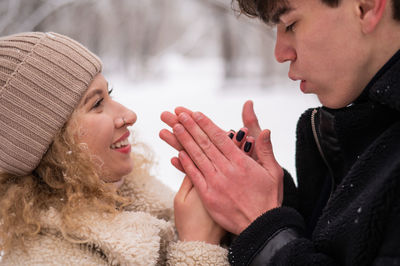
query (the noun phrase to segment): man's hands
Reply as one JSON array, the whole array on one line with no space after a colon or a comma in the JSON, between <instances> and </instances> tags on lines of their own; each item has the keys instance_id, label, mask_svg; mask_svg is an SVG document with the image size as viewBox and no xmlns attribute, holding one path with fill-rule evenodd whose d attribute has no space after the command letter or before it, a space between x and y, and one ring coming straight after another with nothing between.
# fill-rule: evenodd
<instances>
[{"instance_id":1,"label":"man's hands","mask_svg":"<svg viewBox=\"0 0 400 266\"><path fill-rule=\"evenodd\" d=\"M186 175L181 186L175 197L174 204L175 222L179 238L182 241L202 241L207 243L219 245L222 238L227 232L221 227L209 216L200 199L189 178Z\"/></svg>"},{"instance_id":2,"label":"man's hands","mask_svg":"<svg viewBox=\"0 0 400 266\"><path fill-rule=\"evenodd\" d=\"M261 133L256 141L255 151L259 159L258 163L244 153L227 137L225 132L212 123L207 117L200 113L194 113L190 116L184 112L178 116L180 124L176 124L173 128L175 135L185 150L179 153L179 160L185 171L196 187L204 204L212 217L223 227L234 234L238 234L259 216L266 211L281 205L283 190L283 171L276 161L273 154L270 139L270 133L267 129Z\"/></svg>"},{"instance_id":3,"label":"man's hands","mask_svg":"<svg viewBox=\"0 0 400 266\"><path fill-rule=\"evenodd\" d=\"M255 161L238 148L239 144L234 142L228 137L226 132L220 129L209 119L201 113L183 112L175 112L179 115L175 116L173 123L165 121L165 112L162 117L163 121L172 126L176 142L166 141L172 146L181 150L179 154L179 167L186 172L195 186L204 204L212 218L223 227L234 234L238 234L260 215L266 211L281 205L283 192L283 170L276 161L274 157L270 140L270 133L267 129L261 132L250 101L244 105L243 117L249 129L249 133L256 134L260 132L256 139L255 153L259 159ZM160 133L161 138L165 140L166 131Z\"/></svg>"}]
</instances>

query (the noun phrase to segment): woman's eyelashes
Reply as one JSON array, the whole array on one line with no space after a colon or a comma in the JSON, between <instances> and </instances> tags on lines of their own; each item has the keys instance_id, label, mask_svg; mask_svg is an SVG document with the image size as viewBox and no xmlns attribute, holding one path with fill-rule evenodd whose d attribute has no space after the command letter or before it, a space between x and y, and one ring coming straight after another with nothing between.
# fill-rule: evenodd
<instances>
[{"instance_id":1,"label":"woman's eyelashes","mask_svg":"<svg viewBox=\"0 0 400 266\"><path fill-rule=\"evenodd\" d=\"M103 103L105 98L104 97L100 97L100 98L96 100L91 109L96 109L100 107L101 107L101 106ZM112 98L111 95L112 91L113 93L113 88L112 88L107 91L107 95L111 98Z\"/></svg>"},{"instance_id":2,"label":"woman's eyelashes","mask_svg":"<svg viewBox=\"0 0 400 266\"><path fill-rule=\"evenodd\" d=\"M91 109L95 109L99 108L104 100L104 98L100 98L98 99L97 99Z\"/></svg>"}]
</instances>

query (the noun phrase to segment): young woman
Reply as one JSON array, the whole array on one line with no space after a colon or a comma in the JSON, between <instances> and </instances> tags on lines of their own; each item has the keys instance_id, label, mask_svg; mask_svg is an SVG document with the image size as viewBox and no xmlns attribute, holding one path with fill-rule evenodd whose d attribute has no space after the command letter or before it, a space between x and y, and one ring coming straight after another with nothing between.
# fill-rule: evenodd
<instances>
[{"instance_id":1,"label":"young woman","mask_svg":"<svg viewBox=\"0 0 400 266\"><path fill-rule=\"evenodd\" d=\"M0 264L9 265L160 265L227 265L227 250L218 245L225 232L208 216L189 179L185 179L175 198L175 224L172 204L172 192L148 173L151 160L146 154L131 151L129 127L136 122L136 114L113 100L110 95L112 90L101 73L102 63L97 57L81 45L67 37L54 33L23 33L0 38L0 243L3 254Z\"/></svg>"}]
</instances>

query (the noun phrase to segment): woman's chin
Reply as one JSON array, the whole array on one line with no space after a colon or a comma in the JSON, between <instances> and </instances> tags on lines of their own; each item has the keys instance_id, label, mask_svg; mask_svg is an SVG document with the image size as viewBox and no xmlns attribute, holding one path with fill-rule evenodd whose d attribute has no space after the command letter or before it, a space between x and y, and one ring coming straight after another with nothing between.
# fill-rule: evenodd
<instances>
[{"instance_id":1,"label":"woman's chin","mask_svg":"<svg viewBox=\"0 0 400 266\"><path fill-rule=\"evenodd\" d=\"M107 184L112 186L116 189L120 188L124 183L125 179L125 177L122 177L122 178L116 181L105 181Z\"/></svg>"}]
</instances>

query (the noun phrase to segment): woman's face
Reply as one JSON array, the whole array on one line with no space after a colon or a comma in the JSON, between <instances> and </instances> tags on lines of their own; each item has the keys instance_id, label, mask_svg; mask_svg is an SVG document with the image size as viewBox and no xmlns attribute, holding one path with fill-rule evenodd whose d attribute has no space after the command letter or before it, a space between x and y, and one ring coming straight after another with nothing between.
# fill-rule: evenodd
<instances>
[{"instance_id":1,"label":"woman's face","mask_svg":"<svg viewBox=\"0 0 400 266\"><path fill-rule=\"evenodd\" d=\"M131 146L128 140L129 135L128 126L132 126L136 121L137 117L135 113L112 99L110 93L107 82L102 74L98 74L93 80L82 98L72 119L68 126L74 126L78 143L82 143L87 146L95 163L101 164L101 171L100 176L102 180L108 183L115 183L117 186L123 183L123 177L131 172L133 168L133 162L130 156Z\"/></svg>"}]
</instances>

